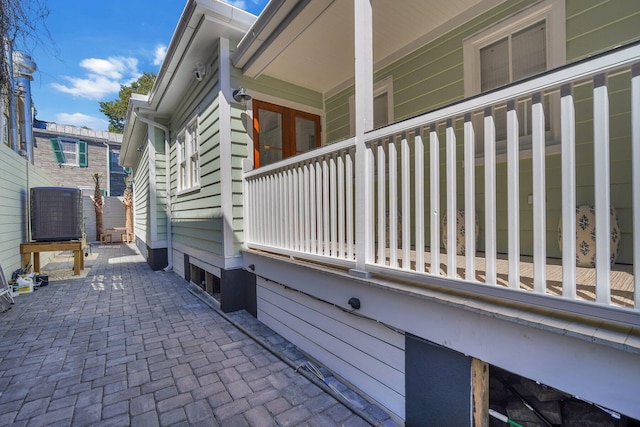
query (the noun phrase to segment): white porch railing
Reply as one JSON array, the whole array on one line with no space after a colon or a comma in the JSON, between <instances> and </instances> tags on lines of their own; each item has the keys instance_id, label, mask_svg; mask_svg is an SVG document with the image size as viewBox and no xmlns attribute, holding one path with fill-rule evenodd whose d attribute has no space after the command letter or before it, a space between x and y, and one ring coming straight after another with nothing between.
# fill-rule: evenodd
<instances>
[{"instance_id":1,"label":"white porch railing","mask_svg":"<svg viewBox=\"0 0 640 427\"><path fill-rule=\"evenodd\" d=\"M640 310L640 149L640 46L634 44L468 100L367 133L366 142L372 175L366 188L354 188L355 174L364 172L364 165L355 165L355 142L352 138L245 174L246 246L353 269L355 262L354 222L368 215L373 225L369 231L375 246L367 249L366 267L369 272L430 282L454 281L504 287L531 294L549 295L547 245L548 220L546 162L550 153L561 156L561 222L564 236L576 235L576 104L590 112L588 117L581 111L579 127L587 120L593 142L593 188L596 223L596 261L593 300L602 305L620 305L612 298L609 208L611 204L609 114L609 80L615 81L615 91L630 93L627 114L619 114L614 120L631 128L631 182L626 183L633 189L632 215L626 215L627 229L632 228L633 267L628 307ZM554 292L563 300L579 300L575 239L562 239L561 289ZM532 193L533 241L530 284L523 278L521 203ZM464 255L456 255L456 214L458 210L483 213L479 227L485 239L477 244L484 252L478 252L473 231L465 234ZM498 254L498 200L508 211L505 253ZM522 190L520 166L524 158L530 158L532 190ZM355 206L354 190L371 192L372 206ZM506 164L506 194L497 192L496 170ZM476 229L476 215L464 215L466 231ZM446 210L446 250L441 250L441 224ZM482 165L483 174L475 172Z\"/></svg>"}]
</instances>

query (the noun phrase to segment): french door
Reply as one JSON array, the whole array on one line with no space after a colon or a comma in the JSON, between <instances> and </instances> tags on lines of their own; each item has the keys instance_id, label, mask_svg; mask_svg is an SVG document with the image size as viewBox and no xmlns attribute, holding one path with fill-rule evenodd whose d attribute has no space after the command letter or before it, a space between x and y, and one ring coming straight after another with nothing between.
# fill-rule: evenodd
<instances>
[{"instance_id":1,"label":"french door","mask_svg":"<svg viewBox=\"0 0 640 427\"><path fill-rule=\"evenodd\" d=\"M266 102L253 100L254 140L254 164L256 168L270 164L320 146L321 141L320 134L320 116Z\"/></svg>"}]
</instances>

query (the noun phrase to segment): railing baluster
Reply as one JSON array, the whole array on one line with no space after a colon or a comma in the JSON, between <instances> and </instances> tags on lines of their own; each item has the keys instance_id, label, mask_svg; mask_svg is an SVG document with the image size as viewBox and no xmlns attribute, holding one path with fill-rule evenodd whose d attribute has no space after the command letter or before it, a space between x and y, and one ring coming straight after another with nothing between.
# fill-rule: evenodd
<instances>
[{"instance_id":1,"label":"railing baluster","mask_svg":"<svg viewBox=\"0 0 640 427\"><path fill-rule=\"evenodd\" d=\"M632 68L632 81L631 85L632 89L631 97L632 147L633 213L633 254L634 276L634 309L640 310L640 63L635 63Z\"/></svg>"},{"instance_id":2,"label":"railing baluster","mask_svg":"<svg viewBox=\"0 0 640 427\"><path fill-rule=\"evenodd\" d=\"M425 272L425 265L424 218L424 145L421 133L421 129L417 128L414 133L415 157L415 221L415 251L416 263L415 270L420 273Z\"/></svg>"},{"instance_id":3,"label":"railing baluster","mask_svg":"<svg viewBox=\"0 0 640 427\"><path fill-rule=\"evenodd\" d=\"M520 162L519 157L519 125L515 101L508 101L507 108L507 200L508 222L508 284L510 288L516 289L520 288L520 206L519 202L520 192L519 167Z\"/></svg>"},{"instance_id":4,"label":"railing baluster","mask_svg":"<svg viewBox=\"0 0 640 427\"><path fill-rule=\"evenodd\" d=\"M386 265L386 245L387 241L386 236L386 189L387 185L386 180L386 159L384 147L382 141L379 141L377 148L377 163L378 182L377 186L378 192L378 258L378 264L382 265Z\"/></svg>"},{"instance_id":5,"label":"railing baluster","mask_svg":"<svg viewBox=\"0 0 640 427\"><path fill-rule=\"evenodd\" d=\"M484 178L485 198L485 259L486 283L493 285L497 283L496 260L497 256L496 231L496 157L495 155L496 135L494 111L491 107L487 107L484 113L484 156L485 174Z\"/></svg>"},{"instance_id":6,"label":"railing baluster","mask_svg":"<svg viewBox=\"0 0 640 427\"><path fill-rule=\"evenodd\" d=\"M257 179L252 182L252 188L253 192L252 197L254 204L251 209L252 215L252 224L251 233L253 241L257 242L262 243L261 237L260 222L260 215L257 207L261 206L261 197L262 192L261 190L260 179Z\"/></svg>"},{"instance_id":7,"label":"railing baluster","mask_svg":"<svg viewBox=\"0 0 640 427\"><path fill-rule=\"evenodd\" d=\"M271 176L266 179L267 194L268 196L266 206L267 215L266 215L268 231L267 238L267 244L272 245L274 244L274 232L275 228L273 210L274 209L273 202L273 190L272 185L273 177Z\"/></svg>"},{"instance_id":8,"label":"railing baluster","mask_svg":"<svg viewBox=\"0 0 640 427\"><path fill-rule=\"evenodd\" d=\"M532 147L533 191L533 233L534 237L533 241L534 263L533 269L534 273L534 291L538 293L546 293L546 205L545 182L545 120L541 94L537 93L532 96Z\"/></svg>"},{"instance_id":9,"label":"railing baluster","mask_svg":"<svg viewBox=\"0 0 640 427\"><path fill-rule=\"evenodd\" d=\"M304 177L304 186L301 191L304 202L304 248L305 252L311 252L311 213L310 209L309 200L311 198L311 194L309 190L309 184L310 180L309 175L309 164L305 162L302 166Z\"/></svg>"},{"instance_id":10,"label":"railing baluster","mask_svg":"<svg viewBox=\"0 0 640 427\"><path fill-rule=\"evenodd\" d=\"M267 243L268 221L268 209L266 209L267 205L268 206L267 202L268 190L266 183L266 178L260 178L260 185L261 189L260 193L262 198L260 205L258 205L266 208L262 209L261 208L260 221L260 238L261 242L265 244Z\"/></svg>"},{"instance_id":11,"label":"railing baluster","mask_svg":"<svg viewBox=\"0 0 640 427\"><path fill-rule=\"evenodd\" d=\"M347 149L345 152L346 160L345 164L346 182L346 203L347 225L346 237L347 239L347 257L350 261L354 259L354 198L353 190L354 186L353 171L353 159L351 150Z\"/></svg>"},{"instance_id":12,"label":"railing baluster","mask_svg":"<svg viewBox=\"0 0 640 427\"><path fill-rule=\"evenodd\" d=\"M295 166L292 171L293 189L292 187L293 201L292 223L293 231L293 245L292 249L298 251L301 249L300 242L301 235L300 230L299 193L299 187L298 170Z\"/></svg>"},{"instance_id":13,"label":"railing baluster","mask_svg":"<svg viewBox=\"0 0 640 427\"><path fill-rule=\"evenodd\" d=\"M324 217L323 212L324 208L323 201L323 184L322 159L316 160L316 197L317 219L317 245L316 252L319 254L323 254L324 230L323 226L324 222Z\"/></svg>"},{"instance_id":14,"label":"railing baluster","mask_svg":"<svg viewBox=\"0 0 640 427\"><path fill-rule=\"evenodd\" d=\"M317 218L316 203L316 179L315 162L310 160L309 165L309 206L310 228L310 252L317 255L317 229L316 222Z\"/></svg>"},{"instance_id":15,"label":"railing baluster","mask_svg":"<svg viewBox=\"0 0 640 427\"><path fill-rule=\"evenodd\" d=\"M397 250L398 246L397 225L398 200L397 195L397 149L393 138L389 138L388 146L389 160L389 206L388 210L389 222L389 236L390 266L394 268L398 268L398 257Z\"/></svg>"},{"instance_id":16,"label":"railing baluster","mask_svg":"<svg viewBox=\"0 0 640 427\"><path fill-rule=\"evenodd\" d=\"M430 126L430 218L430 252L431 258L430 273L434 275L440 275L440 195L440 184L439 157L440 144L435 123Z\"/></svg>"},{"instance_id":17,"label":"railing baluster","mask_svg":"<svg viewBox=\"0 0 640 427\"><path fill-rule=\"evenodd\" d=\"M298 200L299 234L299 244L298 242L299 251L305 251L305 242L306 238L305 233L305 204L306 192L304 186L304 169L302 165L297 166L298 172Z\"/></svg>"},{"instance_id":18,"label":"railing baluster","mask_svg":"<svg viewBox=\"0 0 640 427\"><path fill-rule=\"evenodd\" d=\"M269 178L265 177L263 181L263 185L265 194L263 219L264 219L264 242L267 244L271 244L270 236L271 236L270 212L270 208L269 197L270 193Z\"/></svg>"},{"instance_id":19,"label":"railing baluster","mask_svg":"<svg viewBox=\"0 0 640 427\"><path fill-rule=\"evenodd\" d=\"M296 220L294 215L295 213L295 203L294 190L295 192L294 184L295 180L293 168L287 171L288 190L287 201L287 217L288 221L287 225L289 241L288 242L288 248L294 251L295 247L295 222Z\"/></svg>"},{"instance_id":20,"label":"railing baluster","mask_svg":"<svg viewBox=\"0 0 640 427\"><path fill-rule=\"evenodd\" d=\"M343 153L339 153L337 159L338 189L338 212L337 216L338 220L338 257L344 257L345 228L345 211L344 188L345 184L344 173L344 162Z\"/></svg>"},{"instance_id":21,"label":"railing baluster","mask_svg":"<svg viewBox=\"0 0 640 427\"><path fill-rule=\"evenodd\" d=\"M575 110L571 84L562 86L561 93L561 164L562 186L562 255L563 277L562 284L564 297L571 299L576 299L576 244L575 240L576 232L576 182L575 159Z\"/></svg>"},{"instance_id":22,"label":"railing baluster","mask_svg":"<svg viewBox=\"0 0 640 427\"><path fill-rule=\"evenodd\" d=\"M323 225L324 255L326 256L330 256L330 247L331 243L330 238L330 225L329 202L329 166L328 161L326 155L323 159Z\"/></svg>"},{"instance_id":23,"label":"railing baluster","mask_svg":"<svg viewBox=\"0 0 640 427\"><path fill-rule=\"evenodd\" d=\"M275 176L277 180L277 188L279 192L277 200L275 201L277 204L277 219L278 225L277 229L278 241L278 245L284 245L285 240L284 236L287 228L287 223L285 220L284 212L285 210L285 199L282 195L284 190L284 172L280 170Z\"/></svg>"},{"instance_id":24,"label":"railing baluster","mask_svg":"<svg viewBox=\"0 0 640 427\"><path fill-rule=\"evenodd\" d=\"M368 237L368 245L365 245L366 249L366 262L372 262L375 258L375 232L374 215L375 211L374 190L374 185L375 175L374 166L375 162L373 150L368 147L365 153L365 169L364 173L367 178L365 184L367 197L364 198L368 200L367 207L367 216L364 220L366 227L366 233Z\"/></svg>"},{"instance_id":25,"label":"railing baluster","mask_svg":"<svg viewBox=\"0 0 640 427\"><path fill-rule=\"evenodd\" d=\"M337 189L336 164L334 155L331 155L329 159L330 181L330 206L331 246L331 256L336 257L337 245Z\"/></svg>"},{"instance_id":26,"label":"railing baluster","mask_svg":"<svg viewBox=\"0 0 640 427\"><path fill-rule=\"evenodd\" d=\"M457 256L456 241L457 228L456 224L457 212L456 199L457 195L456 174L456 138L452 119L448 119L446 123L446 156L447 192L446 196L447 202L447 276L453 278L457 277L456 254Z\"/></svg>"},{"instance_id":27,"label":"railing baluster","mask_svg":"<svg viewBox=\"0 0 640 427\"><path fill-rule=\"evenodd\" d=\"M402 223L402 269L410 269L411 265L411 237L410 233L411 227L411 200L410 167L410 153L409 144L406 133L402 133L401 138L401 178L402 200L402 209L401 213Z\"/></svg>"},{"instance_id":28,"label":"railing baluster","mask_svg":"<svg viewBox=\"0 0 640 427\"><path fill-rule=\"evenodd\" d=\"M465 167L464 171L465 183L464 187L465 203L465 279L471 281L476 281L475 266L476 245L475 238L475 219L476 213L475 186L475 133L470 113L467 113L464 118L464 157Z\"/></svg>"},{"instance_id":29,"label":"railing baluster","mask_svg":"<svg viewBox=\"0 0 640 427\"><path fill-rule=\"evenodd\" d=\"M594 151L594 181L596 236L596 303L610 304L610 219L610 186L609 143L609 102L606 75L602 74L594 77L593 101Z\"/></svg>"}]
</instances>

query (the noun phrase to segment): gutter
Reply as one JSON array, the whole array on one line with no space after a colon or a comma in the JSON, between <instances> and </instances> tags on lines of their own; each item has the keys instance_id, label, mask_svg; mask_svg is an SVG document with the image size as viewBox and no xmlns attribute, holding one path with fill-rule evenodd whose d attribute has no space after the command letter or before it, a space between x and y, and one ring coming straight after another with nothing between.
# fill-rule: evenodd
<instances>
[{"instance_id":1,"label":"gutter","mask_svg":"<svg viewBox=\"0 0 640 427\"><path fill-rule=\"evenodd\" d=\"M111 182L110 169L110 148L109 144L103 141L99 141L105 146L106 150L106 169L107 185L106 183L107 191L107 195L109 198L110 194L110 186Z\"/></svg>"},{"instance_id":2,"label":"gutter","mask_svg":"<svg viewBox=\"0 0 640 427\"><path fill-rule=\"evenodd\" d=\"M154 121L148 118L138 114L136 110L133 110L133 115L135 119L139 120L143 123L161 130L164 132L165 158L165 182L166 186L165 190L166 194L166 201L165 210L167 222L166 224L167 242L167 257L168 263L164 270L167 271L172 270L173 266L172 257L172 209L170 189L170 172L169 149L169 138L170 132L168 127L160 123Z\"/></svg>"}]
</instances>

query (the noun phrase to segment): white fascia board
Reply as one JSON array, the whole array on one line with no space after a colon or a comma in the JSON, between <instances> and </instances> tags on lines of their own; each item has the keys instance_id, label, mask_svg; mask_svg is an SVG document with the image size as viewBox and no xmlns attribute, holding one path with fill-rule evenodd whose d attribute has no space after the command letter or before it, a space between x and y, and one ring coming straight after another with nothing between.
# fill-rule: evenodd
<instances>
[{"instance_id":1,"label":"white fascia board","mask_svg":"<svg viewBox=\"0 0 640 427\"><path fill-rule=\"evenodd\" d=\"M255 15L235 7L225 2L217 1L210 1L196 0L198 9L202 10L205 15L227 23L241 34L245 34L248 29L253 25L257 18Z\"/></svg>"},{"instance_id":2,"label":"white fascia board","mask_svg":"<svg viewBox=\"0 0 640 427\"><path fill-rule=\"evenodd\" d=\"M135 159L129 157L135 157L135 147L131 147L131 139L134 134L134 129L137 122L135 114L133 114L136 109L141 108L148 108L149 104L149 96L140 94L132 94L128 104L125 120L125 126L120 153L120 163L124 166L132 166Z\"/></svg>"}]
</instances>

